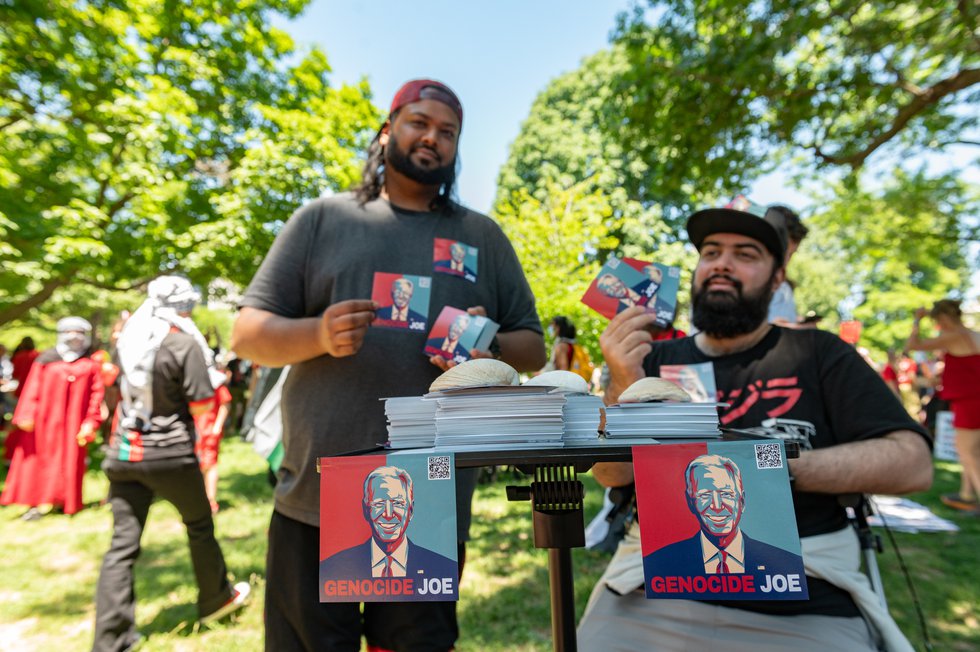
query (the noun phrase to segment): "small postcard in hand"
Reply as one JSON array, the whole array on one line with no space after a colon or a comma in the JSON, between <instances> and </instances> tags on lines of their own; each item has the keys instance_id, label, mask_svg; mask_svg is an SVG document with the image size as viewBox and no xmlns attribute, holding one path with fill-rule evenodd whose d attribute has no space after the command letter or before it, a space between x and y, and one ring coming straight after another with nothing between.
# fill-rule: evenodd
<instances>
[{"instance_id":1,"label":"small postcard in hand","mask_svg":"<svg viewBox=\"0 0 980 652\"><path fill-rule=\"evenodd\" d=\"M445 305L429 333L423 352L431 356L439 356L458 363L471 359L473 349L487 351L493 338L499 328L498 324L486 317L469 314L465 311Z\"/></svg>"},{"instance_id":2,"label":"small postcard in hand","mask_svg":"<svg viewBox=\"0 0 980 652\"><path fill-rule=\"evenodd\" d=\"M679 268L666 266L630 258L622 259L610 257L581 299L583 303L610 319L620 312L632 306L640 306L657 315L656 323L661 326L668 326L674 320L680 276Z\"/></svg>"},{"instance_id":3,"label":"small postcard in hand","mask_svg":"<svg viewBox=\"0 0 980 652\"><path fill-rule=\"evenodd\" d=\"M783 442L773 441L716 442L632 447L640 530L646 597L703 600L808 600L808 594Z\"/></svg>"},{"instance_id":4,"label":"small postcard in hand","mask_svg":"<svg viewBox=\"0 0 980 652\"><path fill-rule=\"evenodd\" d=\"M470 282L476 283L477 277L478 248L454 240L442 238L434 238L434 260L433 269L434 273L442 273L461 277Z\"/></svg>"},{"instance_id":5,"label":"small postcard in hand","mask_svg":"<svg viewBox=\"0 0 980 652\"><path fill-rule=\"evenodd\" d=\"M407 454L320 458L320 527L319 580L321 602L458 601L458 582L455 471L453 453L431 454Z\"/></svg>"},{"instance_id":6,"label":"small postcard in hand","mask_svg":"<svg viewBox=\"0 0 980 652\"><path fill-rule=\"evenodd\" d=\"M417 276L394 273L375 272L373 281L372 298L380 307L376 310L376 319L372 322L371 326L425 332L427 328L427 318L430 300L431 284L431 277Z\"/></svg>"}]
</instances>

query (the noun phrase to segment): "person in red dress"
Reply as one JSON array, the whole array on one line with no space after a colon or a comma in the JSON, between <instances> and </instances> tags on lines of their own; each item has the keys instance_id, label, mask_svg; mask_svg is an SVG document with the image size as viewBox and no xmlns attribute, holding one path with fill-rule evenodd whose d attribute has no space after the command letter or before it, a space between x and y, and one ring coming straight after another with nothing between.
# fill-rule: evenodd
<instances>
[{"instance_id":1,"label":"person in red dress","mask_svg":"<svg viewBox=\"0 0 980 652\"><path fill-rule=\"evenodd\" d=\"M11 356L12 372L12 377L18 384L17 388L14 393L16 398L19 398L23 391L27 377L36 359L40 353L36 348L35 344L32 338L28 336L22 339L15 349Z\"/></svg>"},{"instance_id":2,"label":"person in red dress","mask_svg":"<svg viewBox=\"0 0 980 652\"><path fill-rule=\"evenodd\" d=\"M952 413L956 447L962 468L959 493L941 495L941 500L950 507L979 516L978 490L980 486L980 380L980 333L964 325L959 301L943 299L936 302L929 312L924 307L915 311L912 331L908 343L909 350L943 351L945 364L941 379L940 398L949 402ZM940 332L934 338L923 338L920 333L920 321L928 314Z\"/></svg>"},{"instance_id":3,"label":"person in red dress","mask_svg":"<svg viewBox=\"0 0 980 652\"><path fill-rule=\"evenodd\" d=\"M67 514L72 514L82 509L82 480L86 467L87 445L94 440L96 431L102 422L101 406L104 390L100 363L90 358L91 324L80 317L68 317L57 322L57 345L38 356L26 380L12 422L22 432L14 446L10 469L0 501L2 505L21 504L31 508L21 517L31 521L40 516L50 506L60 508Z\"/></svg>"},{"instance_id":4,"label":"person in red dress","mask_svg":"<svg viewBox=\"0 0 980 652\"><path fill-rule=\"evenodd\" d=\"M22 339L11 355L10 361L12 368L11 379L16 382L16 388L13 392L14 398L18 399L23 391L27 377L39 353L32 338L28 336ZM15 427L11 427L9 432L4 442L4 458L9 465L13 455L13 451L18 441L25 434Z\"/></svg>"}]
</instances>

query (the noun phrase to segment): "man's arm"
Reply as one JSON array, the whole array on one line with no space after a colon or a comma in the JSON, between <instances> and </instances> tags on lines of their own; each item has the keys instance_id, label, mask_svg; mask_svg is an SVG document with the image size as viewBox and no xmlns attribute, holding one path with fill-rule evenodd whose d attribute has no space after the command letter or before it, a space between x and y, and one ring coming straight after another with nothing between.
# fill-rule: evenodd
<instances>
[{"instance_id":1,"label":"man's arm","mask_svg":"<svg viewBox=\"0 0 980 652\"><path fill-rule=\"evenodd\" d=\"M634 481L634 477L632 464L627 462L607 462L595 464L591 469L594 479L601 485L607 487L618 487L628 485Z\"/></svg>"},{"instance_id":2,"label":"man's arm","mask_svg":"<svg viewBox=\"0 0 980 652\"><path fill-rule=\"evenodd\" d=\"M501 359L520 372L526 372L535 371L543 367L547 360L543 335L529 329L521 329L513 331L496 333L500 348Z\"/></svg>"},{"instance_id":3,"label":"man's arm","mask_svg":"<svg viewBox=\"0 0 980 652\"><path fill-rule=\"evenodd\" d=\"M933 475L932 459L929 447L921 435L910 430L898 430L879 438L848 443L810 451L802 451L799 458L789 460L790 469L795 479L795 490L831 494L864 493L901 494L926 490L931 486Z\"/></svg>"},{"instance_id":4,"label":"man's arm","mask_svg":"<svg viewBox=\"0 0 980 652\"><path fill-rule=\"evenodd\" d=\"M652 349L652 336L645 328L655 323L656 316L640 307L631 307L619 313L612 319L600 338L600 344L604 358L610 372L610 383L604 394L604 402L608 405L616 403L620 394L632 384L646 375L643 366L643 361Z\"/></svg>"},{"instance_id":5,"label":"man's arm","mask_svg":"<svg viewBox=\"0 0 980 652\"><path fill-rule=\"evenodd\" d=\"M906 350L919 351L945 350L949 348L950 343L957 339L956 334L952 333L942 333L938 336L933 338L922 338L920 334L920 320L924 317L925 311L920 308L915 313L912 329L906 344Z\"/></svg>"},{"instance_id":6,"label":"man's arm","mask_svg":"<svg viewBox=\"0 0 980 652\"><path fill-rule=\"evenodd\" d=\"M802 451L799 458L789 460L796 490L817 493L839 494L854 493L872 493L901 494L927 490L931 486L933 473L931 454L928 446L920 434L907 430L900 430L875 439L853 442L816 450ZM609 487L624 486L634 481L632 464L623 462L598 463L592 467L593 476L601 485Z\"/></svg>"},{"instance_id":7,"label":"man's arm","mask_svg":"<svg viewBox=\"0 0 980 652\"><path fill-rule=\"evenodd\" d=\"M376 304L369 300L349 300L330 305L321 317L297 318L284 317L268 311L249 307L242 308L235 322L231 339L231 348L239 357L249 359L258 364L271 367L280 367L305 361L326 354L336 357L343 357L355 354L361 346L368 327L375 317Z\"/></svg>"}]
</instances>

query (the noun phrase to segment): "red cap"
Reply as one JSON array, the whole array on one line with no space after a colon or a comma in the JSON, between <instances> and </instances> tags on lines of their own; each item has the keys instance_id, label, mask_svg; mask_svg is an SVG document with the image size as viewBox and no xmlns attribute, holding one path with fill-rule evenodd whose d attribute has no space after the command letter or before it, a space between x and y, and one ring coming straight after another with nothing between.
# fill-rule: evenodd
<instances>
[{"instance_id":1,"label":"red cap","mask_svg":"<svg viewBox=\"0 0 980 652\"><path fill-rule=\"evenodd\" d=\"M393 114L399 109L408 104L424 99L431 99L444 103L454 111L462 126L463 113L461 104L457 96L449 87L442 83L431 79L417 79L405 83L396 93L391 105L389 115Z\"/></svg>"}]
</instances>

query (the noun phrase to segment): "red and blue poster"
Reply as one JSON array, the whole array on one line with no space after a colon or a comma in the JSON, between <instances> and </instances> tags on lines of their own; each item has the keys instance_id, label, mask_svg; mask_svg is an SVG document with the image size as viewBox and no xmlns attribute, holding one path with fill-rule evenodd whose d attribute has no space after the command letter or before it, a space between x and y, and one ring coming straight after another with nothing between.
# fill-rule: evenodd
<instances>
[{"instance_id":1,"label":"red and blue poster","mask_svg":"<svg viewBox=\"0 0 980 652\"><path fill-rule=\"evenodd\" d=\"M500 327L497 323L484 316L470 314L466 311L445 305L436 320L427 338L423 351L430 356L439 356L458 363L471 359L473 350L488 351L492 339Z\"/></svg>"},{"instance_id":2,"label":"red and blue poster","mask_svg":"<svg viewBox=\"0 0 980 652\"><path fill-rule=\"evenodd\" d=\"M782 441L741 441L633 447L633 453L646 597L709 600L794 600L809 599L789 482L785 451Z\"/></svg>"},{"instance_id":3,"label":"red and blue poster","mask_svg":"<svg viewBox=\"0 0 980 652\"><path fill-rule=\"evenodd\" d=\"M476 283L477 279L478 249L463 242L442 238L434 238L433 272L447 274L463 278L472 283Z\"/></svg>"},{"instance_id":4,"label":"red and blue poster","mask_svg":"<svg viewBox=\"0 0 980 652\"><path fill-rule=\"evenodd\" d=\"M452 454L412 454L320 458L320 554L319 581L321 602L458 601L457 539L454 460Z\"/></svg>"},{"instance_id":5,"label":"red and blue poster","mask_svg":"<svg viewBox=\"0 0 980 652\"><path fill-rule=\"evenodd\" d=\"M663 327L672 323L675 316L680 276L679 268L630 258L620 259L613 255L602 267L582 298L583 303L610 319L620 312L630 307L639 306L656 315L656 323Z\"/></svg>"},{"instance_id":6,"label":"red and blue poster","mask_svg":"<svg viewBox=\"0 0 980 652\"><path fill-rule=\"evenodd\" d=\"M431 290L431 278L404 274L376 272L373 277L372 298L379 306L372 327L381 327L423 332L427 331L427 319Z\"/></svg>"}]
</instances>

